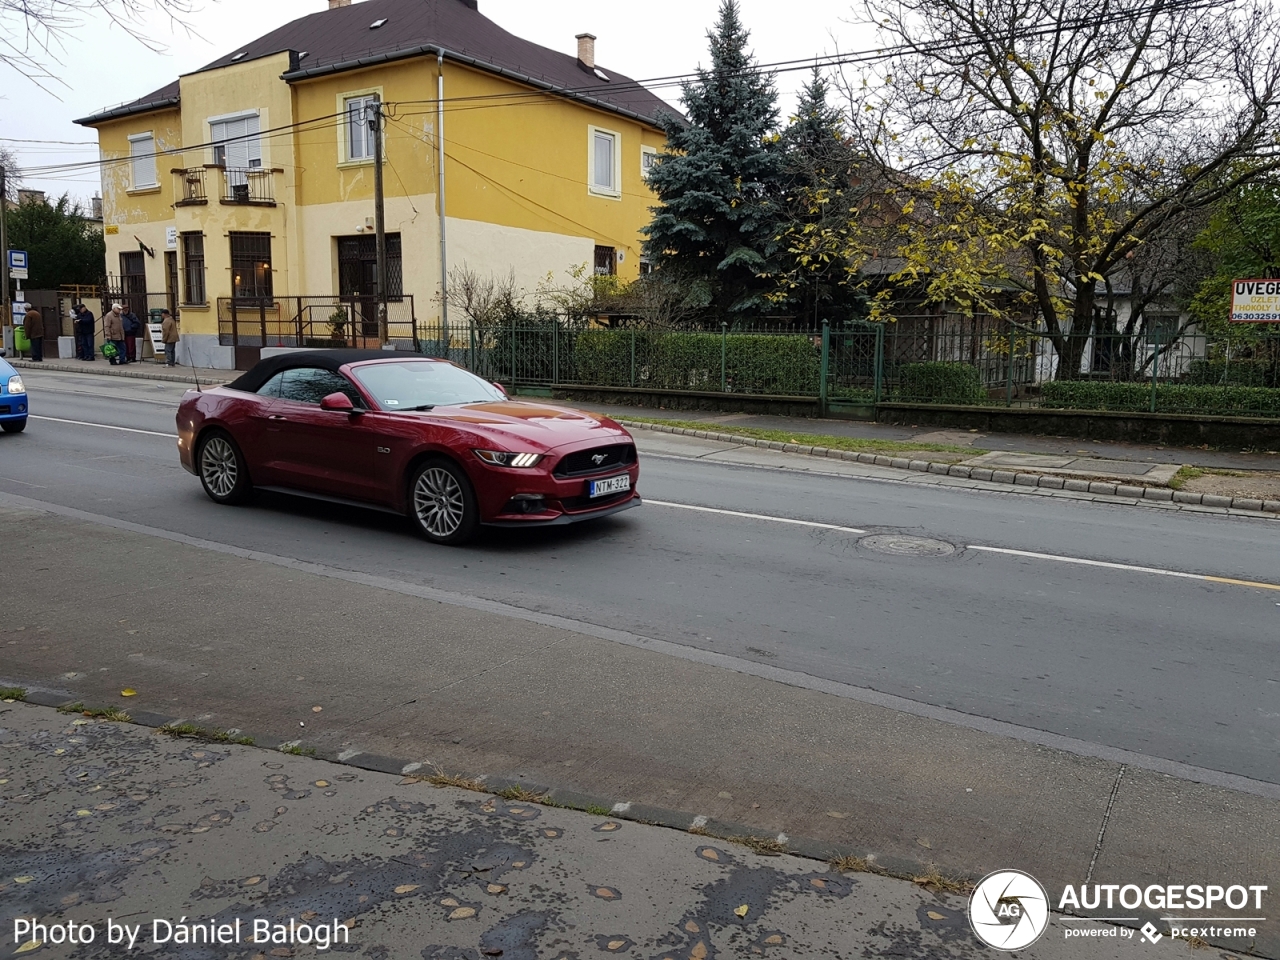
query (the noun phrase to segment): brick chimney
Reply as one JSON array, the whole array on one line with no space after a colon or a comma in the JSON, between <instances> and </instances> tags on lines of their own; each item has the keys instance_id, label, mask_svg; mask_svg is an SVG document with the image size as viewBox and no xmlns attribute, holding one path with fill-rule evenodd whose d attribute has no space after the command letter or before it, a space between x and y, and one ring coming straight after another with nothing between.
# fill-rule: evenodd
<instances>
[{"instance_id":1,"label":"brick chimney","mask_svg":"<svg viewBox=\"0 0 1280 960\"><path fill-rule=\"evenodd\" d=\"M331 10L342 7L348 6L351 4L351 0L328 0L329 9Z\"/></svg>"},{"instance_id":2,"label":"brick chimney","mask_svg":"<svg viewBox=\"0 0 1280 960\"><path fill-rule=\"evenodd\" d=\"M595 42L597 37L589 33L583 33L576 36L578 44L578 60L585 66L590 69L594 69L596 65L595 54Z\"/></svg>"}]
</instances>

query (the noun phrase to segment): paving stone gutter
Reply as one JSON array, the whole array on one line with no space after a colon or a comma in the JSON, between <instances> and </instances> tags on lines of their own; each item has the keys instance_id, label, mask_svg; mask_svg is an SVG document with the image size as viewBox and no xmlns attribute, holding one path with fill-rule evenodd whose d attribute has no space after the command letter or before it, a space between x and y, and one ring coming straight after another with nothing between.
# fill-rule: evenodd
<instances>
[{"instance_id":1,"label":"paving stone gutter","mask_svg":"<svg viewBox=\"0 0 1280 960\"><path fill-rule=\"evenodd\" d=\"M835 449L820 446L764 440L733 434L624 420L617 421L628 429L646 430L822 458L849 461L890 468L1024 487L1034 487L1134 499L1228 509L1274 516L1280 514L1280 501L1225 497L1157 487L1082 479L1028 472L1019 472Z\"/></svg>"}]
</instances>

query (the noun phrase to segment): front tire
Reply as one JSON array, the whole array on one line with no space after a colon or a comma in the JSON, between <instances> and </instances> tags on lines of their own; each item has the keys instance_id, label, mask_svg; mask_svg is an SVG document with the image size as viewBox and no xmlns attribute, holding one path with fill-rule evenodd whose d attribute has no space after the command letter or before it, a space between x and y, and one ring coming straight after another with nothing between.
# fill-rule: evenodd
<instances>
[{"instance_id":1,"label":"front tire","mask_svg":"<svg viewBox=\"0 0 1280 960\"><path fill-rule=\"evenodd\" d=\"M409 516L420 535L434 543L451 546L464 544L473 538L479 526L479 512L474 490L462 469L452 462L444 459L434 459L420 465L411 475L409 486Z\"/></svg>"},{"instance_id":2,"label":"front tire","mask_svg":"<svg viewBox=\"0 0 1280 960\"><path fill-rule=\"evenodd\" d=\"M14 434L24 432L28 421L24 419L19 421L11 421L3 423L0 427L5 433L10 433Z\"/></svg>"},{"instance_id":3,"label":"front tire","mask_svg":"<svg viewBox=\"0 0 1280 960\"><path fill-rule=\"evenodd\" d=\"M230 435L220 430L212 432L201 440L196 457L197 472L207 495L216 503L223 505L237 505L246 502L252 494L252 485L244 456Z\"/></svg>"}]
</instances>

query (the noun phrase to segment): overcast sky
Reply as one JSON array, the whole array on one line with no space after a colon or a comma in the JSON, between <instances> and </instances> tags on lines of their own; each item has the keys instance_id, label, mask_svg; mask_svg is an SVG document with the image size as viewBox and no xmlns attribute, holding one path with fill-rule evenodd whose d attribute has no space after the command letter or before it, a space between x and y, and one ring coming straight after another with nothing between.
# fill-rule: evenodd
<instances>
[{"instance_id":1,"label":"overcast sky","mask_svg":"<svg viewBox=\"0 0 1280 960\"><path fill-rule=\"evenodd\" d=\"M155 14L144 29L167 49L157 54L100 19L91 20L70 37L53 72L66 83L45 89L0 66L0 143L14 151L21 167L32 168L97 159L93 132L71 122L106 106L133 100L293 19L327 8L326 0L200 0L202 7L191 19L196 35L173 31L167 19ZM604 4L593 0L480 0L480 11L514 34L565 53L576 53L575 34L588 31L597 35L597 59L602 65L639 79L684 74L707 61L706 31L715 19L720 0L647 0L642 4ZM866 32L845 22L852 18L852 0L740 0L758 60L766 63L797 59L833 51L868 46ZM50 176L27 176L26 185L58 195L65 191L77 198L89 198L100 188L96 170L87 169ZM791 72L778 78L786 110L804 74ZM658 94L674 101L679 93L666 88Z\"/></svg>"}]
</instances>

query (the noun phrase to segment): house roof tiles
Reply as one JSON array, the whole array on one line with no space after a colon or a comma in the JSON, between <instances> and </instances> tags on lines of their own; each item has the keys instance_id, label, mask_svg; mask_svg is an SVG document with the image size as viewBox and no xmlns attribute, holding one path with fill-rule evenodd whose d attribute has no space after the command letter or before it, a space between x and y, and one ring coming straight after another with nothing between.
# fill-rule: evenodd
<instances>
[{"instance_id":1,"label":"house roof tiles","mask_svg":"<svg viewBox=\"0 0 1280 960\"><path fill-rule=\"evenodd\" d=\"M294 52L294 68L284 75L290 81L400 57L423 55L425 46L439 47L458 60L532 81L536 85L590 101L603 108L653 121L662 113L676 115L675 109L631 79L603 65L596 65L608 80L582 65L575 56L557 52L513 35L482 15L471 0L365 0L346 6L322 11L293 21L218 58L196 72L209 71L287 51ZM178 103L178 81L137 100L76 121L82 124L93 124ZM381 27L370 26L381 19Z\"/></svg>"}]
</instances>

